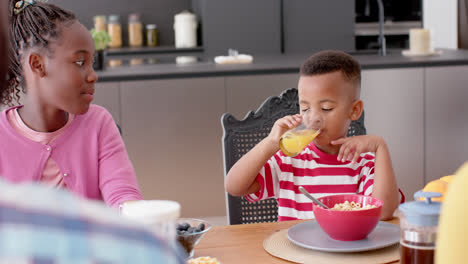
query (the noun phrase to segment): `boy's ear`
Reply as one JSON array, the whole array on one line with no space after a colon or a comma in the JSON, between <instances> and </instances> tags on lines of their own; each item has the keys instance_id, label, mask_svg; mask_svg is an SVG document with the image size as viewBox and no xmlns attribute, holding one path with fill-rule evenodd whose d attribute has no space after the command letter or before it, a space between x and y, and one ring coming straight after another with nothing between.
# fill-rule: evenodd
<instances>
[{"instance_id":1,"label":"boy's ear","mask_svg":"<svg viewBox=\"0 0 468 264\"><path fill-rule=\"evenodd\" d=\"M46 75L45 65L43 56L37 53L33 52L29 55L28 65L32 72L36 74L38 74L38 76L43 77Z\"/></svg>"},{"instance_id":2,"label":"boy's ear","mask_svg":"<svg viewBox=\"0 0 468 264\"><path fill-rule=\"evenodd\" d=\"M360 117L362 113L363 109L363 102L360 100L355 100L352 104L351 110L349 118L353 121L358 120Z\"/></svg>"}]
</instances>

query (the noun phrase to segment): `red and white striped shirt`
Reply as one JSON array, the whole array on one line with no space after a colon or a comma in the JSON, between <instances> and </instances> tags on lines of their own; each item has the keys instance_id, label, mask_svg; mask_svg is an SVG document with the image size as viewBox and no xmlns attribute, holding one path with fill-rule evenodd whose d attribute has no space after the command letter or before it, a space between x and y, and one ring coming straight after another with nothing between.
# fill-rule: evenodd
<instances>
[{"instance_id":1,"label":"red and white striped shirt","mask_svg":"<svg viewBox=\"0 0 468 264\"><path fill-rule=\"evenodd\" d=\"M275 197L278 202L278 220L280 221L315 218L312 209L312 202L298 190L298 186L303 186L308 192L313 194L317 198L329 195L336 194L354 193L368 195L372 194L374 178L374 163L375 157L374 153L363 153L354 165L350 161L342 162L337 160L337 155L332 155L322 152L311 142L299 155L292 157L284 155L280 150L265 164L258 174L256 179L261 186L260 191L246 196L246 199L252 202L268 198Z\"/></svg>"}]
</instances>

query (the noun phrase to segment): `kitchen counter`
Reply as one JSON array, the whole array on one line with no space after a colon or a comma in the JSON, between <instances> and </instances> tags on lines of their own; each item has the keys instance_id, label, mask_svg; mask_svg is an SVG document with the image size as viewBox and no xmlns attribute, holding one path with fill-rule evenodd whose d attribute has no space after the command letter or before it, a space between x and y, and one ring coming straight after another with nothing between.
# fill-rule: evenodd
<instances>
[{"instance_id":1,"label":"kitchen counter","mask_svg":"<svg viewBox=\"0 0 468 264\"><path fill-rule=\"evenodd\" d=\"M107 68L103 71L97 71L100 82L121 81L147 80L202 77L231 76L266 74L297 73L301 64L309 54L300 54L296 55L284 55L254 56L254 63L245 65L218 65L214 63L213 58L198 58L197 62L183 65L174 63L146 64L131 66L123 66L112 68ZM468 65L468 50L449 50L443 49L440 55L421 57L406 57L401 54L401 50L390 50L387 56L383 57L368 51L351 53L360 63L363 70L372 69L406 68L423 67Z\"/></svg>"}]
</instances>

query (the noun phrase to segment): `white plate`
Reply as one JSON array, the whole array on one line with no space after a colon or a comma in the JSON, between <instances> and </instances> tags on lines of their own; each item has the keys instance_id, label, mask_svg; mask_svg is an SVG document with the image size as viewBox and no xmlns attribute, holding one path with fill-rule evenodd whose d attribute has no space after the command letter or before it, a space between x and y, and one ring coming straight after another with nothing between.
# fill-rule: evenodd
<instances>
[{"instance_id":1,"label":"white plate","mask_svg":"<svg viewBox=\"0 0 468 264\"><path fill-rule=\"evenodd\" d=\"M403 50L402 53L404 56L415 57L430 56L439 55L443 52L440 50L433 50L427 53L413 53L409 50Z\"/></svg>"},{"instance_id":2,"label":"white plate","mask_svg":"<svg viewBox=\"0 0 468 264\"><path fill-rule=\"evenodd\" d=\"M399 242L400 238L400 226L384 222L379 222L375 229L365 239L354 241L340 241L330 238L320 227L316 221L307 221L295 225L288 230L287 235L288 239L293 243L304 248L330 252L357 252L373 250L393 245Z\"/></svg>"}]
</instances>

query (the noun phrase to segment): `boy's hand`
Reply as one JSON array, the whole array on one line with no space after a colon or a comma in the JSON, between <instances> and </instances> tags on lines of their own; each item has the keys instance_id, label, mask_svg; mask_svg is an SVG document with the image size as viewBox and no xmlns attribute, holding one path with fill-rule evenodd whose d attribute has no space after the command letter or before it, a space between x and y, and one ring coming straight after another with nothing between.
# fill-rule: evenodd
<instances>
[{"instance_id":1,"label":"boy's hand","mask_svg":"<svg viewBox=\"0 0 468 264\"><path fill-rule=\"evenodd\" d=\"M269 141L274 143L275 144L279 144L280 139L283 134L287 131L295 127L301 123L302 119L301 115L297 114L295 115L289 115L277 120L274 124L269 135L267 137Z\"/></svg>"},{"instance_id":2,"label":"boy's hand","mask_svg":"<svg viewBox=\"0 0 468 264\"><path fill-rule=\"evenodd\" d=\"M358 158L359 158L360 154L367 152L377 152L377 149L383 144L385 144L384 140L381 137L372 135L364 135L362 136L356 136L338 139L331 142L332 145L341 145L338 155L337 160L344 162L348 160L353 163L357 162Z\"/></svg>"}]
</instances>

